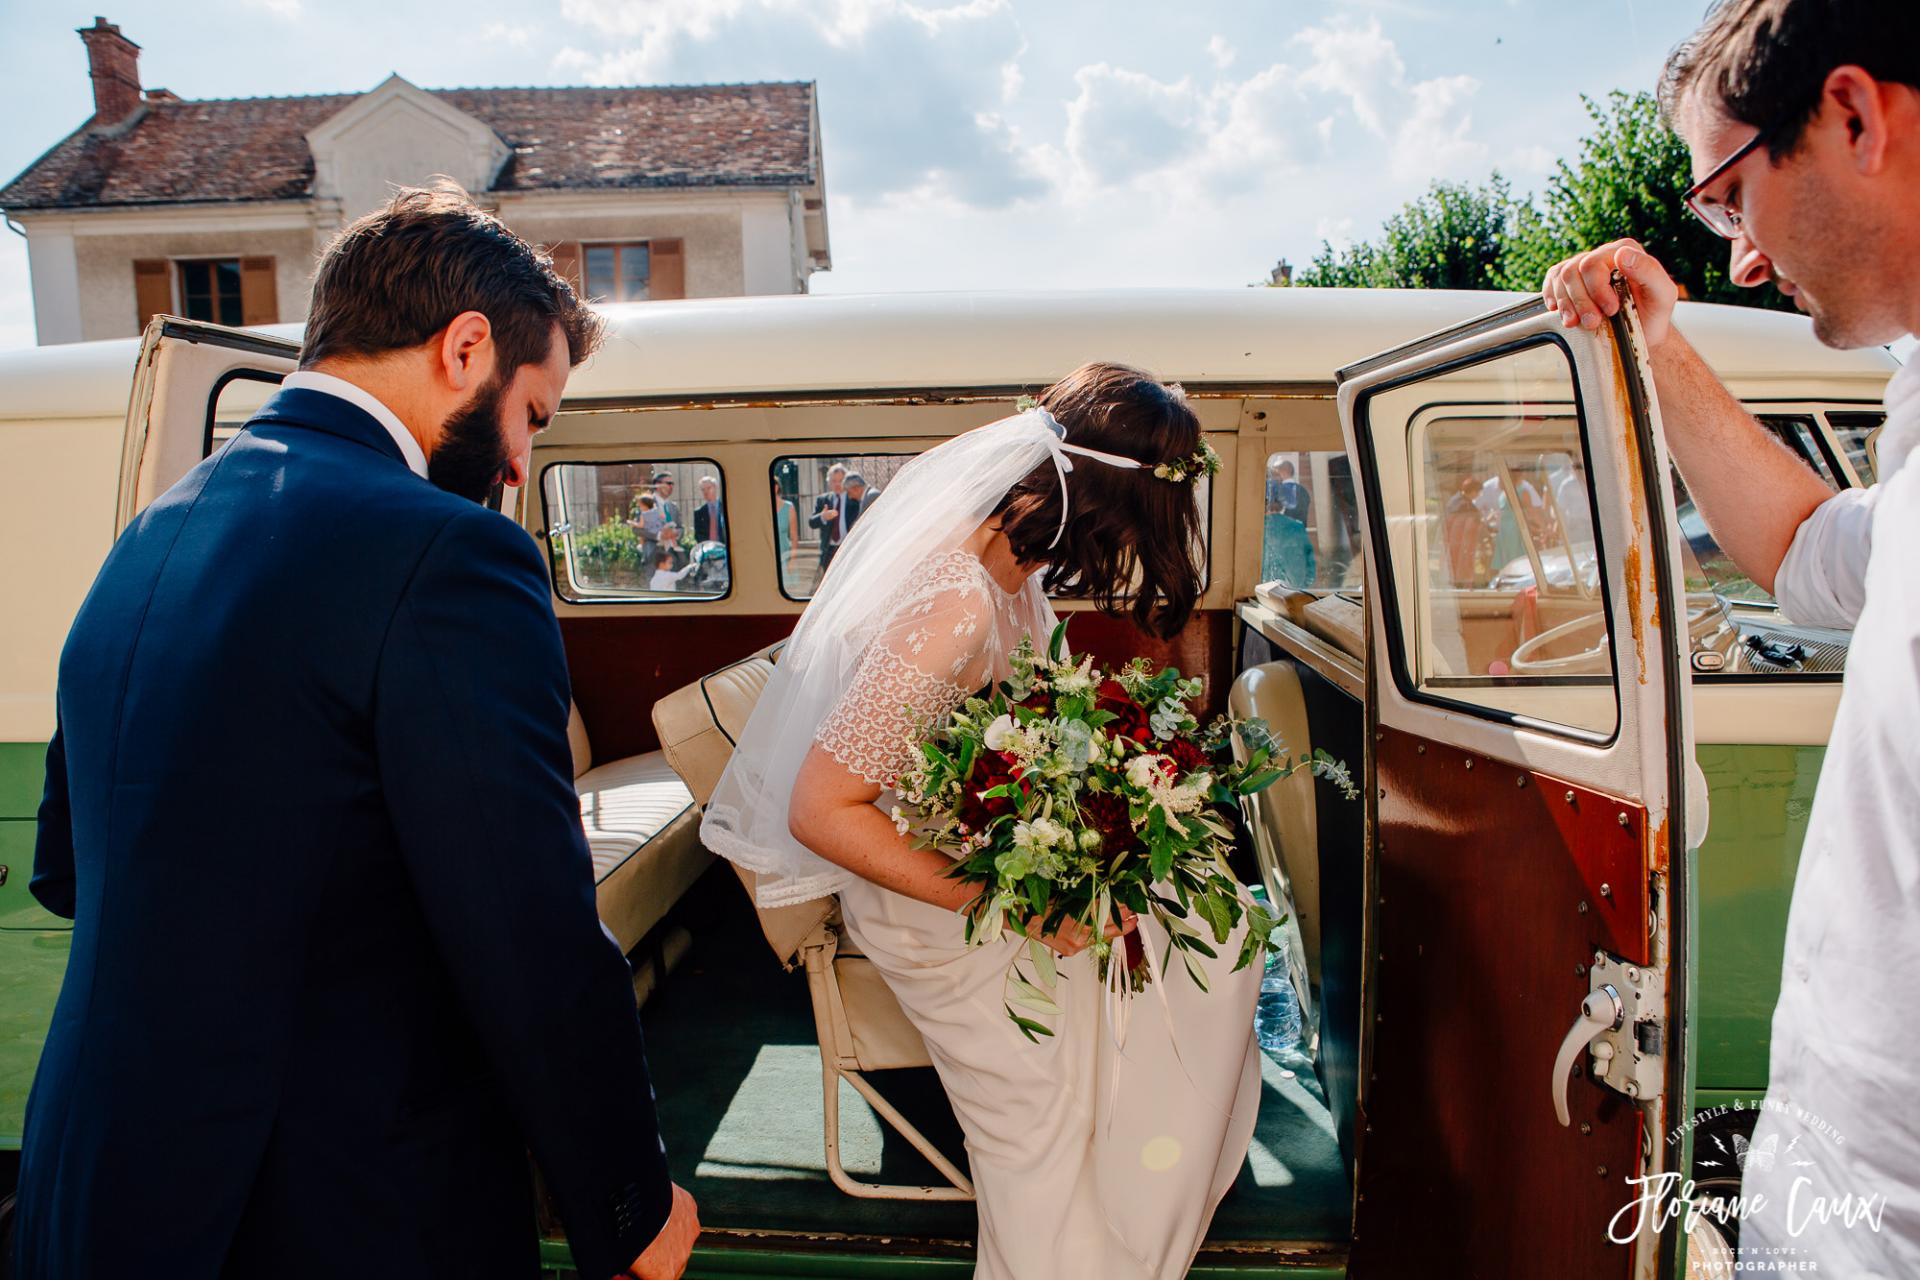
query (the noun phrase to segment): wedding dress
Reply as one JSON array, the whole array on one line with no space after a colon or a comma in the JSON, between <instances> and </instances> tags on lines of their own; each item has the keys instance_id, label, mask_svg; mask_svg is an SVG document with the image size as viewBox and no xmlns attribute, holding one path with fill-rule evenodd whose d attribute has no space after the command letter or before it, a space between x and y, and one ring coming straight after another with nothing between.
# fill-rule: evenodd
<instances>
[{"instance_id":1,"label":"wedding dress","mask_svg":"<svg viewBox=\"0 0 1920 1280\"><path fill-rule=\"evenodd\" d=\"M984 1280L1157 1280L1184 1275L1249 1147L1259 1099L1258 1051L1252 1033L1260 970L1231 973L1238 937L1205 966L1211 990L1203 993L1179 966L1125 1007L1110 1004L1090 950L1060 961L1054 1035L1030 1043L1007 1015L1006 969L1025 939L969 946L960 914L906 897L834 868L782 837L796 763L816 742L852 771L883 789L877 804L891 814L894 782L912 760L927 729L969 695L1009 674L1008 657L1024 635L1044 644L1056 620L1036 575L1009 593L960 545L1013 482L1051 455L1064 472L1057 425L1025 415L965 435L910 464L849 537L757 707L702 825L708 847L761 873L760 901L771 905L837 891L846 927L882 975L925 1040L965 1136L979 1212L977 1276ZM917 496L951 500L939 513L905 506ZM1166 937L1143 919L1145 944L1163 955ZM887 565L879 582L861 577L862 563ZM989 470L969 480L959 461Z\"/></svg>"}]
</instances>

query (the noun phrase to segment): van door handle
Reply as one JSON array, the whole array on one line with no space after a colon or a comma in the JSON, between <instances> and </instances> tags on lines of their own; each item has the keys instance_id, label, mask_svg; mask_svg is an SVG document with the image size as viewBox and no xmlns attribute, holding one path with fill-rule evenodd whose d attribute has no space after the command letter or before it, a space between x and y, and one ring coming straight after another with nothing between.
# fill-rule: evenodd
<instances>
[{"instance_id":1,"label":"van door handle","mask_svg":"<svg viewBox=\"0 0 1920 1280\"><path fill-rule=\"evenodd\" d=\"M1555 1060L1552 1081L1552 1097L1557 1119L1564 1128L1571 1125L1568 1101L1568 1080L1576 1059L1594 1038L1604 1032L1620 1029L1624 1021L1625 1007L1616 988L1610 984L1602 984L1589 993L1583 1002L1580 1015L1563 1040Z\"/></svg>"}]
</instances>

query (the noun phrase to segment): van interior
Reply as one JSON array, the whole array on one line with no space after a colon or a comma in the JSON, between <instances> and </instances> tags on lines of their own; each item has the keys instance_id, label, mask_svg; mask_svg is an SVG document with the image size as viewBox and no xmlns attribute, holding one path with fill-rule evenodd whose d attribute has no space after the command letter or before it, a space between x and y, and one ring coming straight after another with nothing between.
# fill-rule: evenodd
<instances>
[{"instance_id":1,"label":"van interior","mask_svg":"<svg viewBox=\"0 0 1920 1280\"><path fill-rule=\"evenodd\" d=\"M634 962L669 1157L711 1232L766 1243L964 1258L974 1236L964 1148L933 1069L860 1021L891 1000L836 929L830 901L808 919L768 919L733 870L698 845L698 807L723 763L770 653L790 630L823 569L816 519L835 464L881 494L897 467L938 440L1010 412L1011 395L984 393L762 404L651 405L563 412L538 443L520 518L547 545L575 697L575 764L607 922ZM1296 753L1324 749L1362 773L1367 636L1358 502L1330 388L1189 392L1226 465L1206 493L1210 584L1190 625L1171 642L1149 641L1123 620L1075 610L1070 643L1113 663L1139 652L1206 678L1208 711L1263 716ZM1394 571L1404 593L1405 647L1436 694L1453 681L1512 696L1517 711L1553 702L1560 716L1613 714L1603 607L1580 424L1570 402L1536 401L1515 410L1466 410L1429 401L1404 406ZM1274 803L1248 813L1242 879L1288 905L1296 926L1294 971L1307 1028L1297 1045L1264 1053L1259 1123L1237 1183L1218 1209L1201 1262L1244 1267L1339 1264L1351 1234L1358 1109L1364 1075L1360 1030L1366 884L1364 807L1304 773L1276 787ZM1814 669L1844 659L1826 636L1779 622L1767 601L1726 578L1731 566L1682 503L1696 672ZM698 539L685 537L688 508L709 507ZM844 1074L822 1065L841 1051Z\"/></svg>"}]
</instances>

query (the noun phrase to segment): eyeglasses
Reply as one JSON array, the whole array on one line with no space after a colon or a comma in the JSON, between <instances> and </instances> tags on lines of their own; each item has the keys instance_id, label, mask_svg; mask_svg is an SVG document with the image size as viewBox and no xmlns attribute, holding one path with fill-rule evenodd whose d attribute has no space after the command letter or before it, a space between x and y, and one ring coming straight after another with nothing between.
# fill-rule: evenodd
<instances>
[{"instance_id":1,"label":"eyeglasses","mask_svg":"<svg viewBox=\"0 0 1920 1280\"><path fill-rule=\"evenodd\" d=\"M1774 131L1763 128L1703 178L1684 191L1682 198L1688 209L1720 237L1730 240L1736 239L1742 232L1743 218L1739 209L1722 202L1702 200L1702 193L1730 171L1758 147L1767 141Z\"/></svg>"}]
</instances>

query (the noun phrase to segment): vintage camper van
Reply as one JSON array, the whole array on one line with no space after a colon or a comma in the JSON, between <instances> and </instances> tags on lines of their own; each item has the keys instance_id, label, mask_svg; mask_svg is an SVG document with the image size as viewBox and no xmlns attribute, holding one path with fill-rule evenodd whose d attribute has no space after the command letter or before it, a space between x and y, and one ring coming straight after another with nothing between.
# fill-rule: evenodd
<instances>
[{"instance_id":1,"label":"vintage camper van","mask_svg":"<svg viewBox=\"0 0 1920 1280\"><path fill-rule=\"evenodd\" d=\"M1162 645L1101 614L1075 612L1073 641L1112 660L1140 651L1204 676L1209 704L1267 717L1296 749L1327 748L1366 780L1356 803L1298 775L1249 812L1245 875L1289 903L1299 931L1294 967L1310 1026L1301 1048L1268 1057L1260 1124L1238 1183L1220 1209L1194 1275L1676 1275L1686 1248L1676 1231L1608 1232L1636 1177L1672 1170L1737 1181L1729 1139L1764 1086L1788 895L1846 655L1847 635L1794 625L1722 555L1671 474L1633 320L1569 333L1531 297L1436 292L1238 291L726 299L608 308L613 332L534 449L529 484L498 501L544 547L573 679L575 768L607 925L633 956L673 1169L699 1198L707 1230L694 1269L703 1276L967 1275L973 1222L964 1151L917 1038L825 903L764 914L697 842L697 810L832 550L833 505L856 475L870 496L919 450L1010 411L1013 401L1093 357L1131 362L1183 383L1225 465L1206 491L1208 582L1190 627ZM62 636L118 527L240 426L295 360L297 335L159 318L142 339L0 354L0 518L8 522L0 629L0 1144L17 1149L25 1096L65 961L65 928L26 892ZM1677 321L1753 412L1835 488L1869 483L1889 355L1827 351L1795 317L1684 304ZM560 1272L570 1259L555 1228L545 1257ZM1708 1227L1693 1239L1695 1258L1724 1246Z\"/></svg>"}]
</instances>

